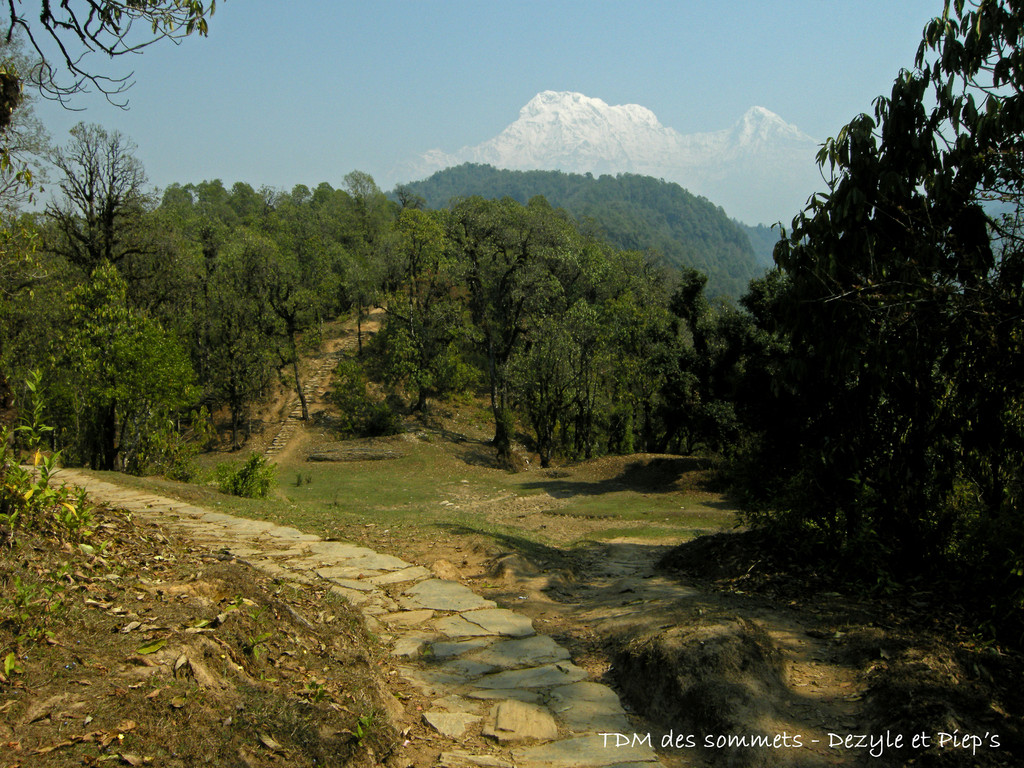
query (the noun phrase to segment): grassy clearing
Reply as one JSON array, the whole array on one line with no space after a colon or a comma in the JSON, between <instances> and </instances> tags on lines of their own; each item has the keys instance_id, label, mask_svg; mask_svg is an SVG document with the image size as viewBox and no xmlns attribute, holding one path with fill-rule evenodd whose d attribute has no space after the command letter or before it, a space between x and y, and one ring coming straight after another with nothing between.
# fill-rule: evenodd
<instances>
[{"instance_id":1,"label":"grassy clearing","mask_svg":"<svg viewBox=\"0 0 1024 768\"><path fill-rule=\"evenodd\" d=\"M702 488L703 469L684 459L657 457L611 457L551 471L535 469L515 474L482 465L482 451L430 437L424 440L407 435L388 444L400 457L379 461L314 462L293 459L280 465L268 499L248 499L224 495L215 484L185 484L158 478L109 477L117 482L176 497L201 506L292 526L324 537L351 538L353 531L370 526L425 540L459 530L470 530L498 539L514 536L543 544L570 547L584 540L605 540L622 536L661 541L685 541L697 535L730 528L735 524L735 512L725 499ZM528 520L545 519L545 524L530 525Z\"/></svg>"}]
</instances>

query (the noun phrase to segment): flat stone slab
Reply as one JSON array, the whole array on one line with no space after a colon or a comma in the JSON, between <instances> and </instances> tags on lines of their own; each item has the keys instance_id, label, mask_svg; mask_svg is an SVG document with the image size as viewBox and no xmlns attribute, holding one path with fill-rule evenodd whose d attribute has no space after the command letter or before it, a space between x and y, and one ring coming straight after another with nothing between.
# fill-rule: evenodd
<instances>
[{"instance_id":1,"label":"flat stone slab","mask_svg":"<svg viewBox=\"0 0 1024 768\"><path fill-rule=\"evenodd\" d=\"M290 542L305 542L316 543L321 542L320 537L303 532L291 527L285 526L277 526L267 531L265 535L272 536L273 538Z\"/></svg>"},{"instance_id":2,"label":"flat stone slab","mask_svg":"<svg viewBox=\"0 0 1024 768\"><path fill-rule=\"evenodd\" d=\"M408 569L413 565L398 557L376 553L371 554L348 560L346 564L371 570L380 571L396 571Z\"/></svg>"},{"instance_id":3,"label":"flat stone slab","mask_svg":"<svg viewBox=\"0 0 1024 768\"><path fill-rule=\"evenodd\" d=\"M544 707L515 700L506 700L495 704L482 731L483 735L491 737L502 743L533 740L544 741L558 738L558 727L550 712Z\"/></svg>"},{"instance_id":4,"label":"flat stone slab","mask_svg":"<svg viewBox=\"0 0 1024 768\"><path fill-rule=\"evenodd\" d=\"M508 640L500 640L483 649L470 653L469 658L507 669L513 669L568 660L571 654L547 635L535 635L527 638Z\"/></svg>"},{"instance_id":5,"label":"flat stone slab","mask_svg":"<svg viewBox=\"0 0 1024 768\"><path fill-rule=\"evenodd\" d=\"M401 666L397 669L402 676L428 696L435 696L464 685L467 681L464 675L416 667Z\"/></svg>"},{"instance_id":6,"label":"flat stone slab","mask_svg":"<svg viewBox=\"0 0 1024 768\"><path fill-rule=\"evenodd\" d=\"M407 607L414 608L427 608L446 611L467 611L486 608L496 608L496 603L481 597L465 586L457 582L438 579L430 579L421 582L406 590L399 602Z\"/></svg>"},{"instance_id":7,"label":"flat stone slab","mask_svg":"<svg viewBox=\"0 0 1024 768\"><path fill-rule=\"evenodd\" d=\"M613 737L594 735L567 739L515 750L513 756L516 768L604 768L631 763L647 764L658 762L653 749L641 745L637 746L630 745L617 748Z\"/></svg>"},{"instance_id":8,"label":"flat stone slab","mask_svg":"<svg viewBox=\"0 0 1024 768\"><path fill-rule=\"evenodd\" d=\"M549 707L570 730L579 733L631 733L632 727L615 692L607 686L591 681L582 681L554 689L550 693Z\"/></svg>"},{"instance_id":9,"label":"flat stone slab","mask_svg":"<svg viewBox=\"0 0 1024 768\"><path fill-rule=\"evenodd\" d=\"M379 571L370 571L367 569L345 565L345 566L337 565L333 566L316 567L316 574L324 579L340 579L355 580L360 579L366 574L374 575L379 573ZM367 585L366 590L372 589L372 586Z\"/></svg>"},{"instance_id":10,"label":"flat stone slab","mask_svg":"<svg viewBox=\"0 0 1024 768\"><path fill-rule=\"evenodd\" d=\"M453 739L462 737L469 725L482 720L481 716L467 713L452 712L436 710L432 710L423 713L423 719L425 723L439 733Z\"/></svg>"},{"instance_id":11,"label":"flat stone slab","mask_svg":"<svg viewBox=\"0 0 1024 768\"><path fill-rule=\"evenodd\" d=\"M435 622L436 629L441 633L449 637L496 637L497 634L486 629L480 625L466 620L460 615L455 615L440 619Z\"/></svg>"},{"instance_id":12,"label":"flat stone slab","mask_svg":"<svg viewBox=\"0 0 1024 768\"><path fill-rule=\"evenodd\" d=\"M432 668L443 672L461 675L467 678L473 678L494 672L498 669L493 665L481 663L473 660L461 658L455 658L454 660L446 661Z\"/></svg>"},{"instance_id":13,"label":"flat stone slab","mask_svg":"<svg viewBox=\"0 0 1024 768\"><path fill-rule=\"evenodd\" d=\"M543 665L536 667L505 671L483 677L475 683L476 687L484 689L511 689L534 688L561 686L582 680L588 677L587 671L569 662L560 662L556 664Z\"/></svg>"},{"instance_id":14,"label":"flat stone slab","mask_svg":"<svg viewBox=\"0 0 1024 768\"><path fill-rule=\"evenodd\" d=\"M421 624L434 616L434 611L429 609L419 609L417 610L400 611L379 616L381 620L392 625L403 626L415 626Z\"/></svg>"},{"instance_id":15,"label":"flat stone slab","mask_svg":"<svg viewBox=\"0 0 1024 768\"><path fill-rule=\"evenodd\" d=\"M543 703L544 698L539 692L525 689L470 689L463 694L468 698L486 701L513 699L530 703Z\"/></svg>"},{"instance_id":16,"label":"flat stone slab","mask_svg":"<svg viewBox=\"0 0 1024 768\"><path fill-rule=\"evenodd\" d=\"M391 655L402 658L418 658L429 644L430 636L409 634L397 639L391 650Z\"/></svg>"},{"instance_id":17,"label":"flat stone slab","mask_svg":"<svg viewBox=\"0 0 1024 768\"><path fill-rule=\"evenodd\" d=\"M465 653L487 647L491 644L492 640L489 638L482 637L468 640L458 641L443 641L433 643L430 647L429 652L433 657L441 659L448 658L461 655Z\"/></svg>"},{"instance_id":18,"label":"flat stone slab","mask_svg":"<svg viewBox=\"0 0 1024 768\"><path fill-rule=\"evenodd\" d=\"M378 591L375 586L366 582L357 579L339 578L331 578L332 582L344 588L368 593ZM318 570L317 575L321 575Z\"/></svg>"},{"instance_id":19,"label":"flat stone slab","mask_svg":"<svg viewBox=\"0 0 1024 768\"><path fill-rule=\"evenodd\" d=\"M413 567L402 569L379 575L373 575L366 579L371 583L380 586L418 580L427 578L431 576L431 572L428 568L421 566L413 566Z\"/></svg>"},{"instance_id":20,"label":"flat stone slab","mask_svg":"<svg viewBox=\"0 0 1024 768\"><path fill-rule=\"evenodd\" d=\"M373 550L351 543L332 541L323 541L318 539L307 547L308 552L334 560L339 560L363 557L367 555L377 554Z\"/></svg>"},{"instance_id":21,"label":"flat stone slab","mask_svg":"<svg viewBox=\"0 0 1024 768\"><path fill-rule=\"evenodd\" d=\"M480 626L491 634L519 637L524 637L536 634L532 622L529 618L505 609L492 608L480 610L466 611L461 614L462 618Z\"/></svg>"},{"instance_id":22,"label":"flat stone slab","mask_svg":"<svg viewBox=\"0 0 1024 768\"><path fill-rule=\"evenodd\" d=\"M473 714L478 714L481 706L479 702L472 701L455 694L450 695L433 701L432 703L434 707L440 707L451 712L459 712Z\"/></svg>"}]
</instances>

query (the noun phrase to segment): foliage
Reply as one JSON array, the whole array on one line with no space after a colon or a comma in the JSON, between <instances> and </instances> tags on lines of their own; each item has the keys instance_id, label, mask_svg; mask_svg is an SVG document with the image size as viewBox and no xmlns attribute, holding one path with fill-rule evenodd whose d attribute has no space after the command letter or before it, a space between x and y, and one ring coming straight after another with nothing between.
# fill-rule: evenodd
<instances>
[{"instance_id":1,"label":"foliage","mask_svg":"<svg viewBox=\"0 0 1024 768\"><path fill-rule=\"evenodd\" d=\"M691 194L676 184L631 174L592 176L550 171L523 171L501 170L485 165L465 164L437 172L426 180L405 185L402 189L403 195L421 195L432 208L442 208L454 200L475 196L491 199L511 198L524 205L534 196L543 196L552 206L565 209L587 230L621 249L657 252L672 267L697 269L709 276L709 291L712 296L740 297L748 282L762 274L764 266L756 259L747 231L711 202Z\"/></svg>"},{"instance_id":2,"label":"foliage","mask_svg":"<svg viewBox=\"0 0 1024 768\"><path fill-rule=\"evenodd\" d=\"M208 17L214 13L216 3L212 0L208 6L199 0L156 0L142 3L129 0L74 0L57 4L43 0L39 14L21 8L21 3L9 3L8 38L17 31L22 33L41 60L27 76L30 83L39 88L43 95L67 105L69 97L93 86L113 103L123 106L122 96L131 84L131 74L115 77L100 74L86 67L92 60L90 53L112 58L134 53L162 39L178 40L194 33L204 36L208 33ZM48 56L47 51L58 51L56 56Z\"/></svg>"},{"instance_id":3,"label":"foliage","mask_svg":"<svg viewBox=\"0 0 1024 768\"><path fill-rule=\"evenodd\" d=\"M228 469L222 473L220 483L221 491L227 494L249 498L266 498L269 494L276 475L276 466L259 454L252 454L238 469Z\"/></svg>"},{"instance_id":4,"label":"foliage","mask_svg":"<svg viewBox=\"0 0 1024 768\"><path fill-rule=\"evenodd\" d=\"M367 437L391 435L399 433L402 427L400 415L387 399L379 400L371 396L369 389L369 381L363 366L357 358L345 358L340 361L335 369L333 382L329 397L339 411L337 430L344 437Z\"/></svg>"},{"instance_id":5,"label":"foliage","mask_svg":"<svg viewBox=\"0 0 1024 768\"><path fill-rule=\"evenodd\" d=\"M89 273L105 261L123 269L129 260L144 255L150 247L144 236L140 221L153 202L145 190L147 178L140 162L134 157L135 145L117 131L109 132L99 125L79 123L70 130L71 138L68 144L51 152L48 159L62 175L59 184L63 196L47 204L47 215L55 224L55 237L50 244L51 248Z\"/></svg>"},{"instance_id":6,"label":"foliage","mask_svg":"<svg viewBox=\"0 0 1024 768\"><path fill-rule=\"evenodd\" d=\"M964 3L946 1L943 15L928 24L913 70L900 73L889 96L876 99L872 115L859 115L822 148L818 161L832 176L829 193L813 200L775 251L781 273L749 299L762 331L771 336L766 361L779 374L760 411L774 415L761 420L746 477L775 478L746 488L754 502L775 507L768 519L795 526L860 572L902 575L954 570L985 584L1001 617L1024 605L1020 525L1024 438L1021 316L1024 311L1024 250L1019 227L1024 177L1020 172L1019 140L1024 110L1024 65L1019 46L1024 8L1009 2ZM1007 213L996 216L992 205L998 202Z\"/></svg>"},{"instance_id":7,"label":"foliage","mask_svg":"<svg viewBox=\"0 0 1024 768\"><path fill-rule=\"evenodd\" d=\"M46 382L60 442L66 441L73 454L97 469L113 469L118 466L138 473L145 469L146 441L155 428L162 427L174 413L194 403L193 371L179 342L155 322L128 306L125 282L110 264L95 269L88 283L73 289L68 297L66 325L51 343L51 366Z\"/></svg>"},{"instance_id":8,"label":"foliage","mask_svg":"<svg viewBox=\"0 0 1024 768\"><path fill-rule=\"evenodd\" d=\"M25 384L32 396L27 419L13 431L30 453L31 470L21 466L11 445L11 433L5 428L0 430L0 522L14 529L20 528L40 531L61 537L79 540L91 534L92 517L86 494L81 492L76 493L64 486L56 487L51 483L60 457L59 451L49 455L43 454L43 439L52 429L42 423L43 403L41 397L41 373L35 372Z\"/></svg>"}]
</instances>

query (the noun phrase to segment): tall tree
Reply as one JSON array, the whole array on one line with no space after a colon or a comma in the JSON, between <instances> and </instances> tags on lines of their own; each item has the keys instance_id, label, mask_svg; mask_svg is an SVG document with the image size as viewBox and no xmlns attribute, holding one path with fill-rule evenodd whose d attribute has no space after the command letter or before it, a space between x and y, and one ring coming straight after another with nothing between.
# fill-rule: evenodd
<instances>
[{"instance_id":1,"label":"tall tree","mask_svg":"<svg viewBox=\"0 0 1024 768\"><path fill-rule=\"evenodd\" d=\"M1024 7L1018 2L946 0L943 14L928 25L913 70L901 72L888 96L876 99L873 114L858 116L823 147L818 160L832 176L829 193L815 199L774 253L785 278L752 302L792 349L775 389L789 410L763 433L757 474L784 478L768 490L790 518L863 566L906 572L951 561L1000 575L1017 601L1024 594L1021 527L1024 450L1024 339L1019 331L1024 311L1024 246L1019 226L1024 198L1020 138L1024 117L1024 62L1020 46ZM1005 218L993 217L988 206L997 200L1011 212Z\"/></svg>"},{"instance_id":2,"label":"tall tree","mask_svg":"<svg viewBox=\"0 0 1024 768\"><path fill-rule=\"evenodd\" d=\"M142 219L155 201L146 189L147 179L141 164L134 156L135 145L118 131L110 132L98 125L79 123L71 131L71 139L68 144L53 151L49 159L61 174L59 185L63 197L48 203L46 213L55 223L59 236L51 245L52 249L89 273L104 262L123 268L131 257L146 254L147 246L142 227Z\"/></svg>"},{"instance_id":3,"label":"tall tree","mask_svg":"<svg viewBox=\"0 0 1024 768\"><path fill-rule=\"evenodd\" d=\"M478 331L478 346L486 362L492 412L495 420L494 444L500 461L510 461L513 430L511 403L511 372L509 364L522 342L530 322L547 311L551 304L564 297L562 287L555 275L560 260L573 250L575 230L571 223L550 208L542 198L531 200L529 205L523 206L508 198L492 202L470 197L454 205L449 218L449 238L463 263L468 285L472 319Z\"/></svg>"}]
</instances>

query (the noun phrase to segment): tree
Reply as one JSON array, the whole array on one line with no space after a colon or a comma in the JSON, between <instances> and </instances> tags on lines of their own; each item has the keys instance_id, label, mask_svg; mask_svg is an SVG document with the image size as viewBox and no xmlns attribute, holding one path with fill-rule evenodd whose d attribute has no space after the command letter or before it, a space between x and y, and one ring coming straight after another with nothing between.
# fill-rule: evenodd
<instances>
[{"instance_id":1,"label":"tree","mask_svg":"<svg viewBox=\"0 0 1024 768\"><path fill-rule=\"evenodd\" d=\"M208 33L208 18L215 12L215 0L207 5L197 0L64 0L58 4L42 0L38 15L20 3L10 2L6 38L8 42L18 33L22 33L42 61L30 72L21 74L45 96L67 105L73 95L93 87L103 94L113 103L124 106L124 92L132 85L131 74L111 76L94 71L89 65L96 56L114 58L137 52L165 38L175 41L194 33L204 36ZM0 106L8 107L12 101L5 81Z\"/></svg>"},{"instance_id":2,"label":"tree","mask_svg":"<svg viewBox=\"0 0 1024 768\"><path fill-rule=\"evenodd\" d=\"M1020 227L1024 192L1021 133L1024 122L1024 58L1020 47L1024 5L1014 2L947 0L942 15L928 24L912 70L899 73L889 96L876 99L872 115L859 115L822 148L818 161L831 176L829 193L814 198L774 254L783 276L751 298L764 330L781 337L786 354L770 407L787 415L765 426L754 454L760 475L782 478L775 484L747 489L790 514L772 513L773 520L797 525L860 568L906 574L955 564L1002 585L995 593L1011 596L1018 608L1024 594L1021 513L1024 508L1024 340L1024 241ZM994 216L997 202L1007 213Z\"/></svg>"},{"instance_id":3,"label":"tree","mask_svg":"<svg viewBox=\"0 0 1024 768\"><path fill-rule=\"evenodd\" d=\"M154 430L161 430L174 413L194 403L193 373L180 342L151 319L133 310L127 302L127 287L117 270L105 263L93 271L88 282L73 289L68 295L66 322L51 346L52 367L44 379L61 439L71 444L72 453L95 469L141 471L139 461L145 442Z\"/></svg>"},{"instance_id":4,"label":"tree","mask_svg":"<svg viewBox=\"0 0 1024 768\"><path fill-rule=\"evenodd\" d=\"M492 412L495 420L494 444L500 461L510 461L513 429L511 406L511 371L508 365L522 343L531 321L548 311L553 302L564 295L554 272L560 260L573 250L574 226L550 208L541 197L524 207L509 198L494 202L470 198L457 203L450 212L448 236L463 263L468 285L471 316L477 329L479 350L486 362Z\"/></svg>"},{"instance_id":5,"label":"tree","mask_svg":"<svg viewBox=\"0 0 1024 768\"><path fill-rule=\"evenodd\" d=\"M436 217L414 207L401 211L396 227L395 268L400 284L387 300L387 322L384 331L386 341L382 345L389 360L389 368L395 377L407 381L416 394L414 410L424 411L428 396L449 392L458 386L458 372L461 367L456 342L465 336L464 303L456 297L457 265L448 248L443 227Z\"/></svg>"},{"instance_id":6,"label":"tree","mask_svg":"<svg viewBox=\"0 0 1024 768\"><path fill-rule=\"evenodd\" d=\"M104 262L123 268L127 259L145 254L147 245L142 235L141 220L154 201L145 189L147 179L141 164L134 156L135 145L117 131L109 132L97 125L80 123L71 129L71 139L67 146L53 151L49 159L63 175L59 183L64 198L48 203L46 213L56 224L60 236L50 247L88 273Z\"/></svg>"}]
</instances>

